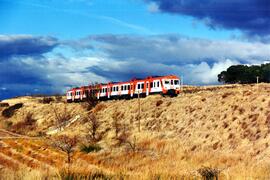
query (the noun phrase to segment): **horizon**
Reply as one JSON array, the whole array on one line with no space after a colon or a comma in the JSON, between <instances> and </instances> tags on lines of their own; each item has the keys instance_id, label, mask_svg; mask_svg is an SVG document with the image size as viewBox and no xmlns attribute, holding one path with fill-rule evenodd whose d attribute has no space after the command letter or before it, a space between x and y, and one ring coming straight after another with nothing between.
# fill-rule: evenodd
<instances>
[{"instance_id":1,"label":"horizon","mask_svg":"<svg viewBox=\"0 0 270 180\"><path fill-rule=\"evenodd\" d=\"M266 0L259 1L245 0L234 1L230 0L213 1L207 0L202 2L178 0L173 1L161 0L118 0L105 2L96 0L52 0L48 1L42 0L27 0L23 1L15 0L0 0L1 25L0 34L0 100L28 94L62 94L71 87L86 85L93 82L105 83L111 81L124 81L136 77L144 77L155 74L156 75L173 74L184 77L184 83L190 85L218 85L217 75L232 65L244 64L251 65L267 63L270 59L270 2Z\"/></svg>"}]
</instances>

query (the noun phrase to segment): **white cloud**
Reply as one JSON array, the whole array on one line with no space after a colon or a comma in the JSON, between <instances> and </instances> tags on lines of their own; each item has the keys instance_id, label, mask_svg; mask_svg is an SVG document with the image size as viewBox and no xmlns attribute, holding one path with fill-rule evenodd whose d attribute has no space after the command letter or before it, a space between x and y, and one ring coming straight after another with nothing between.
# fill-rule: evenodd
<instances>
[{"instance_id":1,"label":"white cloud","mask_svg":"<svg viewBox=\"0 0 270 180\"><path fill-rule=\"evenodd\" d=\"M228 59L227 60L219 61L213 64L212 67L208 64L205 62L201 62L200 64L196 65L187 65L187 68L185 68L184 75L187 79L187 83L196 84L212 84L217 83L217 75L221 72L225 70L232 65L239 64L239 63L240 62Z\"/></svg>"},{"instance_id":2,"label":"white cloud","mask_svg":"<svg viewBox=\"0 0 270 180\"><path fill-rule=\"evenodd\" d=\"M222 71L235 64L261 64L270 60L270 44L245 42L233 40L224 41L190 38L177 35L143 36L113 35L99 35L84 38L82 48L78 39L75 52L64 49L47 54L37 59L31 56L16 56L4 61L0 61L0 65L2 68L0 72L0 83L6 90L2 88L0 94L4 92L10 93L9 90L14 90L13 94L38 93L48 93L63 92L68 88L85 85L94 82L123 81L136 77L143 77L151 75L158 75L175 74L184 77L185 84L213 84L217 83L217 75ZM72 45L72 41L65 44L65 48ZM58 49L63 47L59 45Z\"/></svg>"},{"instance_id":3,"label":"white cloud","mask_svg":"<svg viewBox=\"0 0 270 180\"><path fill-rule=\"evenodd\" d=\"M143 60L149 62L156 62L168 64L176 64L197 63L212 60L217 61L225 59L234 59L248 63L257 63L270 59L270 44L266 44L258 42L255 43L232 40L210 40L194 38L190 38L177 35L149 36L146 37L142 36L109 35L108 35L99 36L90 36L89 40L97 42L96 48L104 53L110 58L119 60L128 61L133 59L138 60Z\"/></svg>"}]
</instances>

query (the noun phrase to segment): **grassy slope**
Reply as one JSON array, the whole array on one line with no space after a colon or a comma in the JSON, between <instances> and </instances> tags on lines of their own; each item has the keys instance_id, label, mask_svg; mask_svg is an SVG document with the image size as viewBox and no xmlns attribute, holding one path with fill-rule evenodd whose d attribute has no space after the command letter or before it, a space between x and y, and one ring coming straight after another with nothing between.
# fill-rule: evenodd
<instances>
[{"instance_id":1,"label":"grassy slope","mask_svg":"<svg viewBox=\"0 0 270 180\"><path fill-rule=\"evenodd\" d=\"M95 111L99 120L102 124L100 131L106 130L106 135L100 143L104 151L90 155L86 155L79 153L74 157L82 157L89 160L90 163L109 171L109 172L129 174L138 177L155 177L158 173L161 177L165 177L176 175L192 176L197 174L196 170L203 166L210 166L222 170L222 177L235 176L246 177L269 176L269 159L268 154L270 153L269 142L270 138L269 134L270 130L270 100L269 96L270 90L270 86L262 83L259 87L255 86L238 86L231 88L223 88L200 91L196 93L189 94L183 94L175 98L165 98L158 96L151 96L141 100L141 132L138 132L138 99L131 100L111 101L103 102L98 105ZM38 131L44 131L50 126L54 124L54 116L53 109L55 108L59 111L63 111L65 106L72 115L85 114L84 108L79 104L67 104L62 103L40 104L36 98L24 98L25 106L17 112L10 121L17 122L21 120L23 115L28 111L33 112L39 124ZM112 116L117 111L119 120L131 134L131 141L136 140L136 146L142 150L138 153L123 152L123 148L112 148L114 141L114 130L112 127ZM82 120L77 122L61 133L84 136L86 127ZM6 102L15 103L22 100L14 99Z\"/></svg>"}]
</instances>

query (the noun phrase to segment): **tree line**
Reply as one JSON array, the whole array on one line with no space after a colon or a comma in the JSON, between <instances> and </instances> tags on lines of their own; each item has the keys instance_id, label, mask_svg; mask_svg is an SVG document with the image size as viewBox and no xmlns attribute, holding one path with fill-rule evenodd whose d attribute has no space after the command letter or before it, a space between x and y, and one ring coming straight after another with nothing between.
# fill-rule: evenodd
<instances>
[{"instance_id":1,"label":"tree line","mask_svg":"<svg viewBox=\"0 0 270 180\"><path fill-rule=\"evenodd\" d=\"M269 83L270 81L270 63L266 63L268 64L254 65L249 66L247 65L236 65L230 66L226 71L222 71L219 75L218 73L218 81L222 83L228 83L232 84L239 83L241 84L256 83L258 77L259 82L264 82Z\"/></svg>"}]
</instances>

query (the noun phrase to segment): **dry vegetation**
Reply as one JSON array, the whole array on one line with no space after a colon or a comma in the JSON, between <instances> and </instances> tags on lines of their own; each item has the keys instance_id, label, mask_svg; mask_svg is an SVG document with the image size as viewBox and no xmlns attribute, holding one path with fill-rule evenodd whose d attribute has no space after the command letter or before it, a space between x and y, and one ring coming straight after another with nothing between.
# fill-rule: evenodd
<instances>
[{"instance_id":1,"label":"dry vegetation","mask_svg":"<svg viewBox=\"0 0 270 180\"><path fill-rule=\"evenodd\" d=\"M21 108L15 109L11 117L0 116L1 128L9 131L0 130L0 179L14 178L25 179L39 179L43 178L56 179L66 178L133 179L167 179L198 178L213 179L217 176L221 179L270 179L269 147L270 139L270 84L260 84L259 86L251 85L201 88L195 87L186 87L185 92L176 98L163 97L156 95L141 99L140 125L141 127L139 132L138 112L139 108L137 99L101 102L93 109L78 103L67 104L55 98L47 104L42 98L34 97L27 97L12 99L1 103L9 103L0 107L1 112L17 103L24 103ZM63 120L67 122L76 115L80 115L79 119L67 127L63 126L59 132L50 136L45 135L49 128L58 126ZM10 132L11 131L28 136L22 137Z\"/></svg>"}]
</instances>

